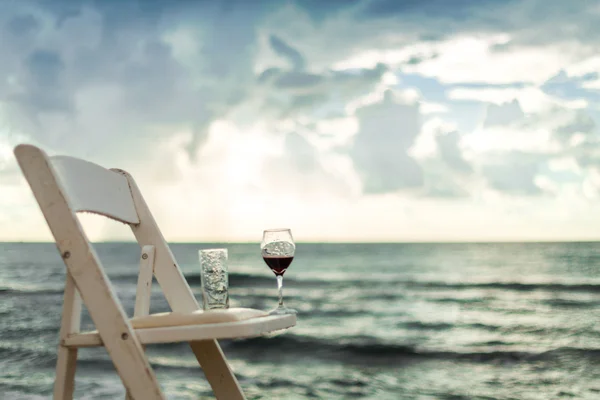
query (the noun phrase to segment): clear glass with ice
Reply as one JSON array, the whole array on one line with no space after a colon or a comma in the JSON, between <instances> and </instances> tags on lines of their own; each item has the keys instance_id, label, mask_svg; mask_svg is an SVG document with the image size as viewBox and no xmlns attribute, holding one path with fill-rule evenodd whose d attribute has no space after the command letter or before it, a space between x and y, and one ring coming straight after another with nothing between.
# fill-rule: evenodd
<instances>
[{"instance_id":1,"label":"clear glass with ice","mask_svg":"<svg viewBox=\"0 0 600 400\"><path fill-rule=\"evenodd\" d=\"M228 253L227 249L206 249L199 251L200 264L201 268L201 280L203 303L204 310L215 309L225 309L229 308L228 284Z\"/></svg>"}]
</instances>

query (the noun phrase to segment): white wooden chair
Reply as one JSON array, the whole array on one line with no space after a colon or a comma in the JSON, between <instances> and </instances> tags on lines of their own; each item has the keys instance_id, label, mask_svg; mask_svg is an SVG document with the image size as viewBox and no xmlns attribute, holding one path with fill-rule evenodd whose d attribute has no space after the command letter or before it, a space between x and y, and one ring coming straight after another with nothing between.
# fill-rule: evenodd
<instances>
[{"instance_id":1,"label":"white wooden chair","mask_svg":"<svg viewBox=\"0 0 600 400\"><path fill-rule=\"evenodd\" d=\"M188 342L217 398L229 400L244 399L244 394L216 339L258 336L270 331L288 328L296 324L295 315L277 316L265 316L257 310L242 309L216 313L199 311L200 307L172 254L134 180L127 172L115 169L109 170L87 161L65 156L48 157L42 150L31 145L20 145L15 148L15 155L48 224L67 269L53 399L72 399L78 349L82 347L105 346L130 398L137 400L165 399L144 351L144 345L153 343ZM129 225L142 250L134 319L128 318L95 252L76 217L76 212L96 213ZM173 312L169 315L148 316L151 281L154 274ZM82 301L87 308L97 331L80 333L80 320Z\"/></svg>"}]
</instances>

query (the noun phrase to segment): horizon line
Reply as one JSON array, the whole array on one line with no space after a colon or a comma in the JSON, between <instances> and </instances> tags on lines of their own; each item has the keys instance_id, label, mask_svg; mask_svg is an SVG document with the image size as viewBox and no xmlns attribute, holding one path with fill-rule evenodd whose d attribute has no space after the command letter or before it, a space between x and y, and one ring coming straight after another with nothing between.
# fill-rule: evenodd
<instances>
[{"instance_id":1,"label":"horizon line","mask_svg":"<svg viewBox=\"0 0 600 400\"><path fill-rule=\"evenodd\" d=\"M528 244L544 244L577 243L600 243L600 238L598 239L547 239L530 239L490 240L459 240L453 241L437 240L428 241L424 240L412 241L311 241L294 241L298 244ZM253 244L260 243L260 241L167 241L168 244L218 244L222 243L233 244ZM0 240L0 244L54 244L54 241L38 241L16 240L8 241ZM100 241L90 241L90 243L97 244L139 244L134 240L104 240Z\"/></svg>"}]
</instances>

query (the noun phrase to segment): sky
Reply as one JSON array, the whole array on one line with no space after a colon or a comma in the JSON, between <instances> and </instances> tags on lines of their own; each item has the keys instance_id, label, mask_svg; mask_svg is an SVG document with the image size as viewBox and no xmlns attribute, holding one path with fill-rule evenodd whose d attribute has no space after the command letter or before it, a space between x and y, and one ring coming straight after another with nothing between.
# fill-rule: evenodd
<instances>
[{"instance_id":1,"label":"sky","mask_svg":"<svg viewBox=\"0 0 600 400\"><path fill-rule=\"evenodd\" d=\"M33 143L52 155L69 155L129 171L136 179L168 241L259 241L264 228L291 227L297 241L461 241L600 240L600 24L600 2L583 0L420 0L142 1L0 0L0 241L51 241L50 233L11 153L17 143ZM81 217L91 240L132 240L126 226L86 214Z\"/></svg>"}]
</instances>

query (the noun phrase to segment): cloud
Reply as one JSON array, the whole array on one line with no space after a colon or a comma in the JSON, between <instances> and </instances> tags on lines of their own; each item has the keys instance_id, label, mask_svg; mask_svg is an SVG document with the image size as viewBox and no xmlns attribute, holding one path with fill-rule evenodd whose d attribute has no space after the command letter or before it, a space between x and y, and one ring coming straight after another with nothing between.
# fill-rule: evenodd
<instances>
[{"instance_id":1,"label":"cloud","mask_svg":"<svg viewBox=\"0 0 600 400\"><path fill-rule=\"evenodd\" d=\"M452 131L437 136L436 140L442 160L452 169L462 172L471 172L471 167L468 162L464 158L462 152L459 146L460 140L460 134L456 131Z\"/></svg>"},{"instance_id":2,"label":"cloud","mask_svg":"<svg viewBox=\"0 0 600 400\"><path fill-rule=\"evenodd\" d=\"M3 14L5 40L0 41L3 61L0 72L9 78L1 100L10 110L10 124L13 129L30 136L32 140L50 149L60 149L76 155L89 156L92 152L103 158L111 157L99 143L104 140L119 140L135 159L133 149L149 147L158 135L166 135L183 124L191 128L193 133L188 150L194 156L211 122L223 116L246 96L244 89L252 79L252 50L257 15L261 13L240 3L234 8L223 9L220 5L184 8L190 15L182 17L180 6L165 8L167 3L159 2L153 7L142 2L112 3L99 3L90 8L82 3L59 3L54 8L36 8L16 5ZM174 32L185 28L196 49L192 60L186 57ZM212 29L215 16L227 29Z\"/></svg>"},{"instance_id":3,"label":"cloud","mask_svg":"<svg viewBox=\"0 0 600 400\"><path fill-rule=\"evenodd\" d=\"M294 3L311 16L317 22L322 23L326 18L330 18L344 12L354 9L359 8L364 1L365 0L330 0L325 2L321 0L296 0Z\"/></svg>"},{"instance_id":4,"label":"cloud","mask_svg":"<svg viewBox=\"0 0 600 400\"><path fill-rule=\"evenodd\" d=\"M474 2L469 0L434 0L420 1L410 0L406 1L384 0L374 0L364 3L364 7L360 10L360 14L372 18L384 18L426 16L433 19L462 19L483 8L497 6L498 2L495 0L487 0Z\"/></svg>"},{"instance_id":5,"label":"cloud","mask_svg":"<svg viewBox=\"0 0 600 400\"><path fill-rule=\"evenodd\" d=\"M419 197L443 198L447 199L465 197L471 195L474 189L474 177L472 165L465 157L462 145L463 136L458 131L456 125L443 120L438 117L427 119L423 124L421 130L413 145L409 150L409 154L417 160L423 172L424 181L423 186L417 193Z\"/></svg>"},{"instance_id":6,"label":"cloud","mask_svg":"<svg viewBox=\"0 0 600 400\"><path fill-rule=\"evenodd\" d=\"M515 152L496 154L495 160L486 161L481 168L482 173L492 188L504 193L516 195L536 195L542 193L541 188L535 183L535 179L540 170L540 156L530 154Z\"/></svg>"},{"instance_id":7,"label":"cloud","mask_svg":"<svg viewBox=\"0 0 600 400\"><path fill-rule=\"evenodd\" d=\"M393 68L400 67L404 70L437 78L444 83L459 83L477 82L487 84L524 83L540 84L568 66L582 64L579 70L593 68L594 63L585 61L597 57L595 48L600 32L593 24L599 13L593 2L584 2L574 7L564 2L539 0L509 1L418 1L362 1L362 7L349 8L354 14L353 32L347 32L338 18L335 27L348 38L348 54L344 54L340 45L329 47L331 57L335 56L344 67L371 67L378 63L384 63ZM560 38L553 34L558 26L562 27ZM369 30L369 34L357 39L357 33ZM325 31L333 29L333 25L321 27ZM398 24L404 27L400 32L397 28Z\"/></svg>"},{"instance_id":8,"label":"cloud","mask_svg":"<svg viewBox=\"0 0 600 400\"><path fill-rule=\"evenodd\" d=\"M521 121L526 117L522 110L519 102L516 99L511 102L499 105L493 104L489 104L486 111L486 115L483 124L486 127L491 127L501 125L508 125L516 121Z\"/></svg>"},{"instance_id":9,"label":"cloud","mask_svg":"<svg viewBox=\"0 0 600 400\"><path fill-rule=\"evenodd\" d=\"M427 102L421 102L421 112L424 114L448 113L449 110L448 107L442 104Z\"/></svg>"},{"instance_id":10,"label":"cloud","mask_svg":"<svg viewBox=\"0 0 600 400\"><path fill-rule=\"evenodd\" d=\"M540 84L558 73L565 64L579 60L581 56L578 49L571 50L549 45L545 47L535 46L516 45L505 48L498 48L500 44L509 43L512 39L510 35L501 34L477 37L469 36L457 36L432 45L438 56L414 65L405 67L407 72L416 73L434 77L445 83L455 83L474 82L492 84L529 83Z\"/></svg>"},{"instance_id":11,"label":"cloud","mask_svg":"<svg viewBox=\"0 0 600 400\"><path fill-rule=\"evenodd\" d=\"M285 42L281 39L274 35L270 35L270 45L273 50L279 55L287 59L295 70L303 70L305 67L305 61L303 56L297 50L290 46Z\"/></svg>"},{"instance_id":12,"label":"cloud","mask_svg":"<svg viewBox=\"0 0 600 400\"><path fill-rule=\"evenodd\" d=\"M363 183L364 192L373 194L420 187L423 183L423 174L419 164L407 153L421 129L421 123L418 103L406 104L396 99L392 91L387 91L381 102L358 109L356 113L359 125L350 153Z\"/></svg>"},{"instance_id":13,"label":"cloud","mask_svg":"<svg viewBox=\"0 0 600 400\"><path fill-rule=\"evenodd\" d=\"M522 112L527 113L538 113L546 111L553 106L558 105L570 108L576 108L580 105L561 101L544 93L541 89L533 87L517 88L512 87L506 88L498 88L491 86L492 87L464 88L451 88L448 92L448 98L454 100L474 101L484 103L487 108L489 103L504 107L507 103L509 104L517 100Z\"/></svg>"},{"instance_id":14,"label":"cloud","mask_svg":"<svg viewBox=\"0 0 600 400\"><path fill-rule=\"evenodd\" d=\"M276 119L295 118L306 116L313 118L316 114L325 112L337 116L344 115L344 108L349 102L370 93L380 85L388 69L382 63L370 68L347 70L326 70L319 72L310 72L305 70L304 56L290 44L278 38L274 40L272 36L269 44L275 52L291 62L292 68L268 67L259 74L258 81L259 87L263 90L257 93L263 97L263 106L261 110Z\"/></svg>"},{"instance_id":15,"label":"cloud","mask_svg":"<svg viewBox=\"0 0 600 400\"><path fill-rule=\"evenodd\" d=\"M333 153L319 151L301 134L292 131L284 135L283 152L279 155L267 158L263 164L263 176L266 177L264 189L271 193L278 193L283 197L293 194L304 199L314 197L318 198L322 197L339 196L347 197L352 196L354 191L353 187L352 176L348 176L347 166L340 164L336 158L341 156Z\"/></svg>"},{"instance_id":16,"label":"cloud","mask_svg":"<svg viewBox=\"0 0 600 400\"><path fill-rule=\"evenodd\" d=\"M515 101L501 105L489 104L484 122L479 130L466 138L465 143L471 161L490 187L499 192L514 195L524 195L528 196L545 194L558 191L561 185L571 185L577 181L582 182L579 174L570 174L567 180L563 172L552 167L559 160L574 157L584 168L593 165L598 149L597 133L595 123L585 111L572 109L555 105L541 112L526 114L522 112L519 101Z\"/></svg>"}]
</instances>

